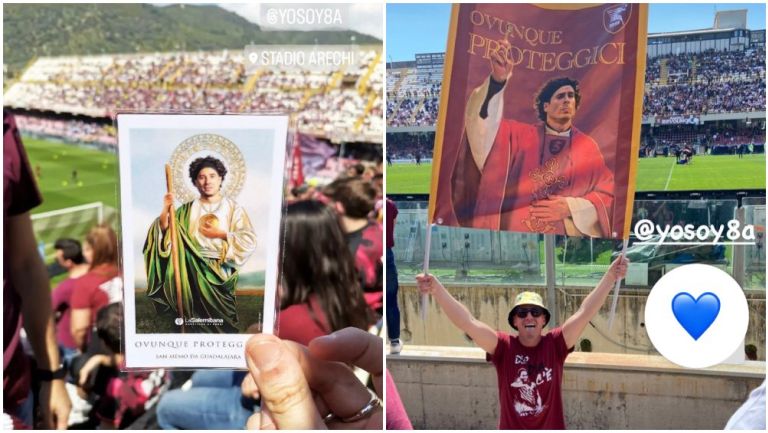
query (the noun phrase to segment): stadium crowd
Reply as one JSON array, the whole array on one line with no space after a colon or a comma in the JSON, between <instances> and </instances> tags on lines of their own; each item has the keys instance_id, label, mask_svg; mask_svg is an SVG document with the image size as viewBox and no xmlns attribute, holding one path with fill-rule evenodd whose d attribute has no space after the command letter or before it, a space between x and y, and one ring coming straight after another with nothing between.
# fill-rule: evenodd
<instances>
[{"instance_id":1,"label":"stadium crowd","mask_svg":"<svg viewBox=\"0 0 768 433\"><path fill-rule=\"evenodd\" d=\"M749 79L764 76L765 72L765 48L759 47L755 49L745 50L723 51L710 50L699 53L686 53L664 56L659 56L648 59L646 69L646 83L652 85L663 84L661 77L662 64L664 64L667 71L667 83L715 80Z\"/></svg>"},{"instance_id":2,"label":"stadium crowd","mask_svg":"<svg viewBox=\"0 0 768 433\"><path fill-rule=\"evenodd\" d=\"M721 113L763 111L766 103L765 83L765 48L759 47L754 49L730 51L719 51L711 50L694 54L690 53L650 58L647 62L643 112L644 116L657 116L664 118L675 116L696 116ZM394 90L388 91L387 112L387 125L391 127L420 126L433 125L437 120L440 84L424 80L415 70L398 69L397 73L388 71L388 81ZM666 81L662 80L661 68L666 68ZM401 84L399 88L394 88L398 80Z\"/></svg>"},{"instance_id":3,"label":"stadium crowd","mask_svg":"<svg viewBox=\"0 0 768 433\"><path fill-rule=\"evenodd\" d=\"M109 117L120 111L159 112L256 112L261 111L282 112L299 112L299 126L305 131L343 140L363 135L369 140L380 139L383 127L381 98L371 98L371 95L380 95L383 89L383 68L375 50L361 48L355 57L356 64L345 69L343 81L335 78L342 70L327 71L299 68L262 68L250 75L246 70L242 51L230 51L63 57L38 58L4 94L5 105L16 108L86 115L96 117Z\"/></svg>"},{"instance_id":4,"label":"stadium crowd","mask_svg":"<svg viewBox=\"0 0 768 433\"><path fill-rule=\"evenodd\" d=\"M641 157L662 155L667 156L674 155L684 147L689 146L693 154L713 154L764 153L765 136L763 122L756 121L749 125L745 125L734 121L722 122L716 126L708 125L674 125L658 126L654 128L643 128L641 138L641 146L640 153Z\"/></svg>"},{"instance_id":5,"label":"stadium crowd","mask_svg":"<svg viewBox=\"0 0 768 433\"><path fill-rule=\"evenodd\" d=\"M115 148L117 144L116 131L113 126L91 121L24 115L16 115L18 128L26 133L42 137L53 137L76 143L97 144L101 144Z\"/></svg>"},{"instance_id":6,"label":"stadium crowd","mask_svg":"<svg viewBox=\"0 0 768 433\"><path fill-rule=\"evenodd\" d=\"M421 74L411 69L398 69L396 73L388 73L387 125L392 127L409 126L430 126L436 124L440 92L442 84L440 77L434 77L430 74Z\"/></svg>"},{"instance_id":7,"label":"stadium crowd","mask_svg":"<svg viewBox=\"0 0 768 433\"><path fill-rule=\"evenodd\" d=\"M647 116L659 116L666 117L680 115L701 115L732 112L741 112L760 111L765 109L765 77L757 78L746 81L718 81L672 84L664 86L653 86L644 94L643 109L643 114Z\"/></svg>"},{"instance_id":8,"label":"stadium crowd","mask_svg":"<svg viewBox=\"0 0 768 433\"><path fill-rule=\"evenodd\" d=\"M388 133L386 137L387 143L387 158L391 160L401 160L406 159L411 160L415 160L423 158L431 158L434 147L435 132L422 132L417 133L400 134Z\"/></svg>"},{"instance_id":9,"label":"stadium crowd","mask_svg":"<svg viewBox=\"0 0 768 433\"><path fill-rule=\"evenodd\" d=\"M761 111L765 109L765 49L760 46L754 49L727 51L710 50L699 53L686 53L648 58L646 72L646 90L644 94L644 115L665 117L681 115L700 115L733 112ZM666 69L666 81L662 76L662 69Z\"/></svg>"},{"instance_id":10,"label":"stadium crowd","mask_svg":"<svg viewBox=\"0 0 768 433\"><path fill-rule=\"evenodd\" d=\"M388 100L387 105L387 121L389 126L430 126L436 124L439 104L439 96L431 96L432 92L428 92L428 96L421 98L414 99L410 97L406 97L399 100Z\"/></svg>"}]
</instances>

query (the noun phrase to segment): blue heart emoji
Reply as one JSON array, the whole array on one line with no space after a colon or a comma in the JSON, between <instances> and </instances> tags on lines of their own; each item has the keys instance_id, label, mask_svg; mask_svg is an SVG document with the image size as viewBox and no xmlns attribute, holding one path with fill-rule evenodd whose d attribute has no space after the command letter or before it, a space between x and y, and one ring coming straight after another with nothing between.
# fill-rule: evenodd
<instances>
[{"instance_id":1,"label":"blue heart emoji","mask_svg":"<svg viewBox=\"0 0 768 433\"><path fill-rule=\"evenodd\" d=\"M711 325L715 320L719 313L720 307L720 300L716 295L710 292L706 292L702 294L696 299L686 291L676 294L672 301L672 308L675 318L694 340L698 340Z\"/></svg>"}]
</instances>

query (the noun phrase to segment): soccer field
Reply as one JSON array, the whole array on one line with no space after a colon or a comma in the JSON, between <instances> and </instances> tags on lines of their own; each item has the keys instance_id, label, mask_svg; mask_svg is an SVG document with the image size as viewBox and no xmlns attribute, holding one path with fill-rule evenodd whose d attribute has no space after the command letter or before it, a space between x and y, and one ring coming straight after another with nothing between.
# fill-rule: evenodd
<instances>
[{"instance_id":1,"label":"soccer field","mask_svg":"<svg viewBox=\"0 0 768 433\"><path fill-rule=\"evenodd\" d=\"M43 197L43 203L32 211L39 213L100 201L113 208L117 206L118 183L117 158L115 154L47 140L41 140L26 136L22 138L34 173L39 166L40 175L36 179ZM77 170L77 177L73 177L73 170Z\"/></svg>"},{"instance_id":2,"label":"soccer field","mask_svg":"<svg viewBox=\"0 0 768 433\"><path fill-rule=\"evenodd\" d=\"M741 160L735 155L722 155L718 156L702 155L694 157L692 165L677 165L674 157L643 158L639 159L636 191L722 190L737 189L766 189L766 158L764 154L756 155L745 155ZM394 164L386 169L387 194L429 194L432 168L431 163L418 166L412 164Z\"/></svg>"},{"instance_id":3,"label":"soccer field","mask_svg":"<svg viewBox=\"0 0 768 433\"><path fill-rule=\"evenodd\" d=\"M35 235L41 246L46 262L52 262L54 253L53 245L57 239L66 237L82 240L85 235L98 220L96 209L37 219L33 215L96 202L101 202L105 205L103 222L110 224L113 228L117 228L117 193L118 183L117 158L115 154L81 147L49 140L42 140L29 137L22 137L34 173L40 172L35 175L43 200L41 205L32 210Z\"/></svg>"},{"instance_id":4,"label":"soccer field","mask_svg":"<svg viewBox=\"0 0 768 433\"><path fill-rule=\"evenodd\" d=\"M766 157L764 153L754 155L745 155L741 159L736 155L704 155L694 156L692 165L677 165L674 157L641 158L639 162L637 181L637 191L644 191L715 190L742 189L766 189Z\"/></svg>"}]
</instances>

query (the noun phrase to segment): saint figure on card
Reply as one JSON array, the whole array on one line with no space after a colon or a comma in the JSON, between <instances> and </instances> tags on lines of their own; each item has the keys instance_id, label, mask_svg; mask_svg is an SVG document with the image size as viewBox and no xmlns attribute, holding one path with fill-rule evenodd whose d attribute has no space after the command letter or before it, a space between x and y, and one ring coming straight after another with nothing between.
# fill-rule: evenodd
<instances>
[{"instance_id":1,"label":"saint figure on card","mask_svg":"<svg viewBox=\"0 0 768 433\"><path fill-rule=\"evenodd\" d=\"M248 216L243 208L227 194L223 186L228 175L227 167L222 160L210 155L197 157L189 163L187 173L198 195L186 201L174 211L173 204L176 197L172 191L165 194L161 214L150 227L143 250L148 282L147 296L152 300L157 312L161 314L172 313L176 318L176 324L184 327L184 332L199 333L238 333L238 318L235 293L238 280L238 269L244 265L256 248L256 236ZM178 264L174 266L172 240L174 238ZM180 275L179 282L175 281L176 266Z\"/></svg>"}]
</instances>

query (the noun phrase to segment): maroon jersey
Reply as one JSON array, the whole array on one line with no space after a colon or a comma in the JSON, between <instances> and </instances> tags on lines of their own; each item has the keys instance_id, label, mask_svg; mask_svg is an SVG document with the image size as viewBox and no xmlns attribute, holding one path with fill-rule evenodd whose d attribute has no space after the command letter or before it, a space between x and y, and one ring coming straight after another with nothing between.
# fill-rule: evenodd
<instances>
[{"instance_id":1,"label":"maroon jersey","mask_svg":"<svg viewBox=\"0 0 768 433\"><path fill-rule=\"evenodd\" d=\"M565 429L564 416L561 392L564 362L569 352L560 328L555 328L544 335L538 346L530 348L523 346L515 336L497 331L498 341L494 355L487 355L487 359L493 363L496 368L499 389L500 409L499 429L547 430Z\"/></svg>"},{"instance_id":2,"label":"maroon jersey","mask_svg":"<svg viewBox=\"0 0 768 433\"><path fill-rule=\"evenodd\" d=\"M3 377L3 404L5 412L13 412L28 395L30 387L30 371L28 361L22 350L19 333L22 325L21 308L21 299L8 276L11 271L8 254L13 254L15 247L7 244L9 238L6 228L8 218L23 214L40 204L42 200L34 180L13 116L4 110L3 120L4 130L4 154L3 158L4 174L4 236L3 259L4 274L3 285L3 338L4 342Z\"/></svg>"},{"instance_id":3,"label":"maroon jersey","mask_svg":"<svg viewBox=\"0 0 768 433\"><path fill-rule=\"evenodd\" d=\"M81 277L75 280L70 300L71 310L84 309L89 309L91 313L91 325L95 324L97 315L100 309L115 301L114 296L110 297L110 290L114 287L111 283L114 278L118 277L119 272L117 266L111 263L106 263L97 266ZM90 340L90 331L86 335L86 341Z\"/></svg>"},{"instance_id":4,"label":"maroon jersey","mask_svg":"<svg viewBox=\"0 0 768 433\"><path fill-rule=\"evenodd\" d=\"M381 225L375 221L369 221L367 225L361 229L347 234L350 251L354 254L356 266L362 285L366 302L373 310L380 310L383 306L383 265L382 261L383 251L383 231Z\"/></svg>"},{"instance_id":5,"label":"maroon jersey","mask_svg":"<svg viewBox=\"0 0 768 433\"><path fill-rule=\"evenodd\" d=\"M276 335L282 339L296 342L303 345L307 345L315 338L327 335L332 332L318 299L316 295L310 295L308 303L292 305L281 310L278 315L278 322L276 331Z\"/></svg>"}]
</instances>

